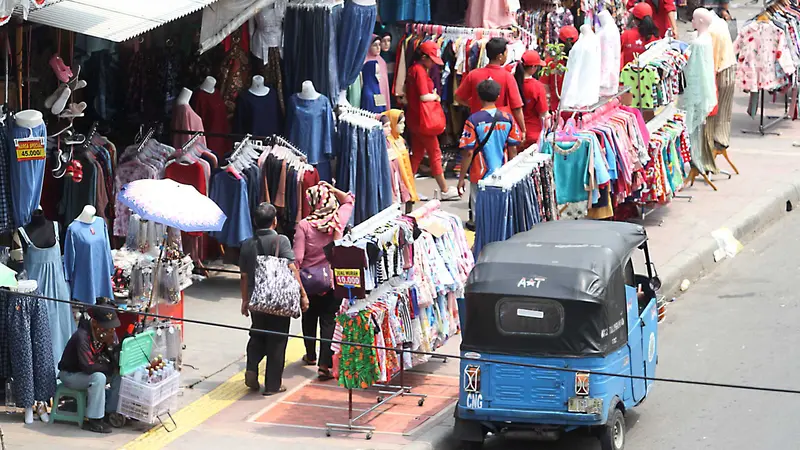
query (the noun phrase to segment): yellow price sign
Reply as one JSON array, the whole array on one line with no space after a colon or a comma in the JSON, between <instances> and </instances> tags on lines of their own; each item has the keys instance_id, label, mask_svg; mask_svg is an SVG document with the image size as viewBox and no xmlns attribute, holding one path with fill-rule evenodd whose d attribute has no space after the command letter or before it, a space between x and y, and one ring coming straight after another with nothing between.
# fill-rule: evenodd
<instances>
[{"instance_id":1,"label":"yellow price sign","mask_svg":"<svg viewBox=\"0 0 800 450\"><path fill-rule=\"evenodd\" d=\"M17 161L21 161L44 160L46 156L45 151L45 138L25 138L21 139L14 139Z\"/></svg>"},{"instance_id":2,"label":"yellow price sign","mask_svg":"<svg viewBox=\"0 0 800 450\"><path fill-rule=\"evenodd\" d=\"M334 269L335 283L340 286L355 288L361 288L361 271L357 269Z\"/></svg>"}]
</instances>

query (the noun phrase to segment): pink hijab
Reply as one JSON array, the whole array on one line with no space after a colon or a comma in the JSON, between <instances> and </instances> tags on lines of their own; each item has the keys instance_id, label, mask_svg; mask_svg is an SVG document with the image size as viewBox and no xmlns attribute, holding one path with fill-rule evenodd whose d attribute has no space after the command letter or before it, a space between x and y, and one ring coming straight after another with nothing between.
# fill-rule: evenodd
<instances>
[{"instance_id":1,"label":"pink hijab","mask_svg":"<svg viewBox=\"0 0 800 450\"><path fill-rule=\"evenodd\" d=\"M380 74L380 91L383 96L386 103L386 110L390 109L390 105L391 101L390 97L391 93L389 88L388 71L386 62L380 55L374 56L368 52L365 60L365 64L371 61L377 61L378 67ZM374 34L371 45L377 40L379 41L380 37Z\"/></svg>"}]
</instances>

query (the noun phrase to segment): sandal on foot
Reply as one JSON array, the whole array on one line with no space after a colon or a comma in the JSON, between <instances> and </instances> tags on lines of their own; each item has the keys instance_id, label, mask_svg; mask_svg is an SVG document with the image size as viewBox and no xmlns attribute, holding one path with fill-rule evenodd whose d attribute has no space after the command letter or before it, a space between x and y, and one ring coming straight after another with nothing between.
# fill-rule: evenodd
<instances>
[{"instance_id":1,"label":"sandal on foot","mask_svg":"<svg viewBox=\"0 0 800 450\"><path fill-rule=\"evenodd\" d=\"M318 377L319 381L327 381L333 379L334 377L329 369L321 368L318 371Z\"/></svg>"},{"instance_id":2,"label":"sandal on foot","mask_svg":"<svg viewBox=\"0 0 800 450\"><path fill-rule=\"evenodd\" d=\"M306 366L313 366L317 365L317 363L316 359L312 359L307 356L309 355L304 355L302 358L302 360Z\"/></svg>"},{"instance_id":3,"label":"sandal on foot","mask_svg":"<svg viewBox=\"0 0 800 450\"><path fill-rule=\"evenodd\" d=\"M286 392L287 388L286 387L282 385L279 389L279 390L275 392L265 391L263 394L263 396L270 396Z\"/></svg>"}]
</instances>

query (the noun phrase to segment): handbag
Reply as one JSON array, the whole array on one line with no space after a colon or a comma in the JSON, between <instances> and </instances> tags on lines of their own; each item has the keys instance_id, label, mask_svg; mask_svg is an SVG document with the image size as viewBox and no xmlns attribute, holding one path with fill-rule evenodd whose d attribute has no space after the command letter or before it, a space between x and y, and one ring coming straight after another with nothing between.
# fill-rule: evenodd
<instances>
[{"instance_id":1,"label":"handbag","mask_svg":"<svg viewBox=\"0 0 800 450\"><path fill-rule=\"evenodd\" d=\"M489 131L483 140L479 142L473 153L473 157L469 167L469 179L471 183L476 184L484 177L488 169L482 150L488 142L492 135L496 127L500 113L499 109L496 111Z\"/></svg>"},{"instance_id":2,"label":"handbag","mask_svg":"<svg viewBox=\"0 0 800 450\"><path fill-rule=\"evenodd\" d=\"M420 111L420 121L419 134L430 136L437 136L443 133L446 128L446 119L443 108L439 102L432 101L430 102L421 102Z\"/></svg>"},{"instance_id":3,"label":"handbag","mask_svg":"<svg viewBox=\"0 0 800 450\"><path fill-rule=\"evenodd\" d=\"M279 240L275 240L275 255L266 255L260 238L256 238L258 250L255 272L255 286L248 305L249 311L284 317L299 318L301 314L300 299L300 285L289 267L289 260L279 257L280 247Z\"/></svg>"},{"instance_id":4,"label":"handbag","mask_svg":"<svg viewBox=\"0 0 800 450\"><path fill-rule=\"evenodd\" d=\"M300 270L300 278L307 295L312 296L327 293L333 286L333 280L331 274L331 269L329 264L326 260L325 262L306 268Z\"/></svg>"}]
</instances>

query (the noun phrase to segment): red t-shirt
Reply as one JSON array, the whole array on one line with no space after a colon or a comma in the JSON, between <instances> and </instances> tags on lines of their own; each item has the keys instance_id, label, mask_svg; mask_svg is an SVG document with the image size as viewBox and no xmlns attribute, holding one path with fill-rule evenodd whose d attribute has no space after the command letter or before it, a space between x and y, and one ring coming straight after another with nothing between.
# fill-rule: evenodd
<instances>
[{"instance_id":1,"label":"red t-shirt","mask_svg":"<svg viewBox=\"0 0 800 450\"><path fill-rule=\"evenodd\" d=\"M647 2L654 10L653 21L658 29L660 38L665 36L667 29L671 28L669 17L669 13L676 11L675 0L659 0L659 5L658 9L652 0L648 0ZM628 10L632 9L639 0L627 0L627 7Z\"/></svg>"},{"instance_id":2,"label":"red t-shirt","mask_svg":"<svg viewBox=\"0 0 800 450\"><path fill-rule=\"evenodd\" d=\"M658 37L652 36L646 40L642 38L638 29L636 28L632 28L624 31L621 35L621 64L620 71L627 64L634 60L635 54L642 54L646 50L645 45L657 40L658 40Z\"/></svg>"},{"instance_id":3,"label":"red t-shirt","mask_svg":"<svg viewBox=\"0 0 800 450\"><path fill-rule=\"evenodd\" d=\"M413 132L417 132L421 125L421 103L420 96L433 93L434 91L434 84L425 67L419 63L414 63L407 71L405 86L407 104L406 109L405 116L407 127Z\"/></svg>"},{"instance_id":4,"label":"red t-shirt","mask_svg":"<svg viewBox=\"0 0 800 450\"><path fill-rule=\"evenodd\" d=\"M522 97L523 95L524 102L523 111L526 129L525 142L537 142L542 128L541 116L548 111L548 106L547 96L544 84L533 78L529 78L524 80Z\"/></svg>"},{"instance_id":5,"label":"red t-shirt","mask_svg":"<svg viewBox=\"0 0 800 450\"><path fill-rule=\"evenodd\" d=\"M543 75L539 81L549 88L549 103L551 111L555 111L558 109L560 102L559 94L561 94L565 73L554 73L551 75ZM547 57L545 61L546 66L553 70L556 65L552 57Z\"/></svg>"},{"instance_id":6,"label":"red t-shirt","mask_svg":"<svg viewBox=\"0 0 800 450\"><path fill-rule=\"evenodd\" d=\"M479 112L482 108L481 101L477 93L477 87L479 83L490 78L500 84L500 94L496 102L496 106L500 109L511 110L523 107L523 102L514 76L501 66L492 64L483 68L474 70L468 73L462 80L461 84L455 94L459 98L470 103L469 104L472 114Z\"/></svg>"}]
</instances>

